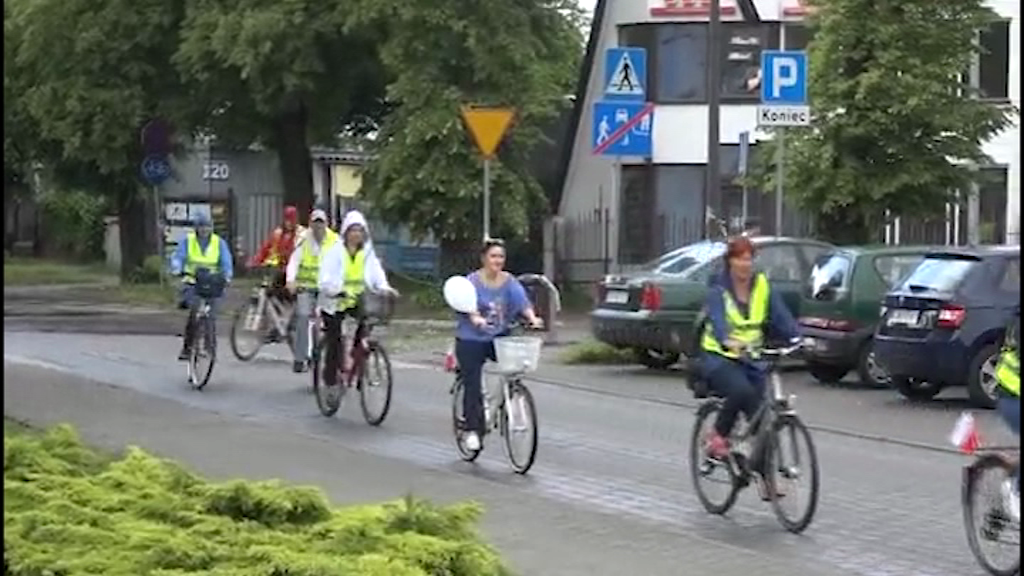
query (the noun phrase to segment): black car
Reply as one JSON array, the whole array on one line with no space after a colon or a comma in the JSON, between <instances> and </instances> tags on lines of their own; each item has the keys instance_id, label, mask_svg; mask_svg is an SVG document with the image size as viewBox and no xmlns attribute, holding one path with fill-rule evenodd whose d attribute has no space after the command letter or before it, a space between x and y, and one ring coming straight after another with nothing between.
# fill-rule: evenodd
<instances>
[{"instance_id":1,"label":"black car","mask_svg":"<svg viewBox=\"0 0 1024 576\"><path fill-rule=\"evenodd\" d=\"M900 285L891 290L884 298L874 346L876 360L891 375L891 385L905 397L915 399L931 399L946 387L966 385L972 404L983 407L994 407L997 386L994 376L1001 341L1006 326L1020 304L1020 246L953 248L930 252Z\"/></svg>"}]
</instances>

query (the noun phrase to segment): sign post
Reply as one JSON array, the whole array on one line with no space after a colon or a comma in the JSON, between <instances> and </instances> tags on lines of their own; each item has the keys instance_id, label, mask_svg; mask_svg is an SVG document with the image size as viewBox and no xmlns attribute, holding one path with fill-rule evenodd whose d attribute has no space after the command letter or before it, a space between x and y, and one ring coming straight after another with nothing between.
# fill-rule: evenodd
<instances>
[{"instance_id":1,"label":"sign post","mask_svg":"<svg viewBox=\"0 0 1024 576\"><path fill-rule=\"evenodd\" d=\"M483 158L483 236L486 241L490 236L490 183L491 179L490 170L490 163L515 115L515 110L511 108L499 107L463 106L461 114Z\"/></svg>"},{"instance_id":2,"label":"sign post","mask_svg":"<svg viewBox=\"0 0 1024 576\"><path fill-rule=\"evenodd\" d=\"M620 204L619 173L621 156L651 157L652 153L653 104L646 102L647 60L646 50L642 48L622 47L606 49L605 58L603 101L597 102L593 106L592 150L594 154L612 156L609 205L614 208L607 213L613 213ZM606 246L609 238L605 238Z\"/></svg>"},{"instance_id":3,"label":"sign post","mask_svg":"<svg viewBox=\"0 0 1024 576\"><path fill-rule=\"evenodd\" d=\"M749 216L748 191L747 181L749 158L750 136L749 131L742 131L739 135L739 149L738 172L742 180L742 193L741 226L746 227Z\"/></svg>"},{"instance_id":4,"label":"sign post","mask_svg":"<svg viewBox=\"0 0 1024 576\"><path fill-rule=\"evenodd\" d=\"M774 127L783 129L777 130L778 149L776 185L775 236L782 236L785 145L785 127L810 125L811 111L807 103L807 91L808 63L806 51L762 51L761 67L763 78L761 96L762 102L757 111L758 119L758 127ZM779 40L784 43L784 31Z\"/></svg>"}]
</instances>

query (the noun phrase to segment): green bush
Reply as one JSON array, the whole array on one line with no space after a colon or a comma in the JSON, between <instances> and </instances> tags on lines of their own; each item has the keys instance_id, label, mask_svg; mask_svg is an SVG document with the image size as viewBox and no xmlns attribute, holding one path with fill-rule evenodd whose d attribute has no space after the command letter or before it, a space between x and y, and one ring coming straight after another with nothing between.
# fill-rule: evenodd
<instances>
[{"instance_id":1,"label":"green bush","mask_svg":"<svg viewBox=\"0 0 1024 576\"><path fill-rule=\"evenodd\" d=\"M60 254L84 261L102 259L105 231L104 218L108 208L107 203L102 196L79 190L65 191L52 190L42 193L40 197L41 216L46 235L54 249Z\"/></svg>"},{"instance_id":2,"label":"green bush","mask_svg":"<svg viewBox=\"0 0 1024 576\"><path fill-rule=\"evenodd\" d=\"M135 284L156 284L160 282L160 278L165 269L165 260L158 255L150 255L145 258L141 267L135 270L129 278L129 282Z\"/></svg>"},{"instance_id":3,"label":"green bush","mask_svg":"<svg viewBox=\"0 0 1024 576\"><path fill-rule=\"evenodd\" d=\"M604 343L592 340L588 340L573 344L564 350L560 358L563 363L570 364L633 364L637 362L633 351L626 349L619 349Z\"/></svg>"},{"instance_id":4,"label":"green bush","mask_svg":"<svg viewBox=\"0 0 1024 576\"><path fill-rule=\"evenodd\" d=\"M479 541L473 528L481 510L471 503L441 508L410 497L392 504L333 509L318 489L285 486L276 482L232 482L213 485L175 465L131 447L120 460L108 460L85 448L71 428L62 426L40 435L9 432L5 427L4 456L4 573L11 576L63 575L156 576L504 576L510 574L492 549Z\"/></svg>"}]
</instances>

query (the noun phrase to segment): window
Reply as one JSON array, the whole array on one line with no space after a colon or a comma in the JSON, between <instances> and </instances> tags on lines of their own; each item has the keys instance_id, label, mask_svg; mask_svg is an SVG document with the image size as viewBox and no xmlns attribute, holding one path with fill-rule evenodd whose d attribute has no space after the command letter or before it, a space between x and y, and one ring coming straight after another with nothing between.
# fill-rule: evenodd
<instances>
[{"instance_id":1,"label":"window","mask_svg":"<svg viewBox=\"0 0 1024 576\"><path fill-rule=\"evenodd\" d=\"M828 293L825 288L830 288L836 291L844 290L848 287L853 266L853 262L848 256L841 253L825 253L815 260L810 274L806 279L806 289L805 293L818 300L825 300Z\"/></svg>"},{"instance_id":2,"label":"window","mask_svg":"<svg viewBox=\"0 0 1024 576\"><path fill-rule=\"evenodd\" d=\"M647 71L646 86L649 94L654 94L654 86L657 82L657 74L653 73L653 63L655 58L656 38L657 25L646 24L619 26L619 46L626 47L644 48L647 53ZM598 70L603 70L604 61L603 57L596 59ZM603 72L600 77L604 79Z\"/></svg>"},{"instance_id":3,"label":"window","mask_svg":"<svg viewBox=\"0 0 1024 576\"><path fill-rule=\"evenodd\" d=\"M654 205L652 180L651 182L652 166L648 164L622 165L621 174L618 257L622 264L637 264L649 260L657 251L652 243L653 237L650 233L650 224Z\"/></svg>"},{"instance_id":4,"label":"window","mask_svg":"<svg viewBox=\"0 0 1024 576\"><path fill-rule=\"evenodd\" d=\"M654 47L652 61L649 53L648 67L653 70L656 78L650 91L656 103L701 103L707 101L707 57L708 43L707 24L692 23L690 24L656 24L656 41Z\"/></svg>"},{"instance_id":5,"label":"window","mask_svg":"<svg viewBox=\"0 0 1024 576\"><path fill-rule=\"evenodd\" d=\"M772 282L800 282L802 266L794 245L775 245L759 249L756 258L756 264L768 277Z\"/></svg>"},{"instance_id":6,"label":"window","mask_svg":"<svg viewBox=\"0 0 1024 576\"><path fill-rule=\"evenodd\" d=\"M979 239L982 244L1001 244L1005 238L1007 196L1008 192L1007 177L1007 168L993 166L980 169L979 187L980 221Z\"/></svg>"},{"instance_id":7,"label":"window","mask_svg":"<svg viewBox=\"0 0 1024 576\"><path fill-rule=\"evenodd\" d=\"M761 73L760 67L761 51L773 45L777 46L777 41L771 43L773 26L766 25L736 24L728 23L723 25L723 35L724 43L721 48L721 63L722 67L721 96L724 101L760 101Z\"/></svg>"},{"instance_id":8,"label":"window","mask_svg":"<svg viewBox=\"0 0 1024 576\"><path fill-rule=\"evenodd\" d=\"M1008 100L1009 74L1009 33L1010 25L1009 21L997 21L990 24L988 28L980 33L979 40L981 51L978 68L978 81L981 99L1001 100Z\"/></svg>"},{"instance_id":9,"label":"window","mask_svg":"<svg viewBox=\"0 0 1024 576\"><path fill-rule=\"evenodd\" d=\"M1020 290L1020 260L1017 258L1007 260L1000 283L1000 290L1014 294L1019 294Z\"/></svg>"},{"instance_id":10,"label":"window","mask_svg":"<svg viewBox=\"0 0 1024 576\"><path fill-rule=\"evenodd\" d=\"M889 288L895 287L901 281L909 275L921 262L924 258L923 254L919 255L902 255L880 256L874 259L874 268L882 282Z\"/></svg>"},{"instance_id":11,"label":"window","mask_svg":"<svg viewBox=\"0 0 1024 576\"><path fill-rule=\"evenodd\" d=\"M956 289L978 263L976 258L962 258L951 256L934 256L923 259L919 264L902 283L900 287L900 291L923 292L951 292Z\"/></svg>"}]
</instances>

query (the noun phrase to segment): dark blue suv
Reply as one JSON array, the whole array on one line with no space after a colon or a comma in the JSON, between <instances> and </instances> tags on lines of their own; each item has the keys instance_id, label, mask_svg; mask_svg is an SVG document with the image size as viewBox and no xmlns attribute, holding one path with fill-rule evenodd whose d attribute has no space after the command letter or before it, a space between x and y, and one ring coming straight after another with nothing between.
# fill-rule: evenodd
<instances>
[{"instance_id":1,"label":"dark blue suv","mask_svg":"<svg viewBox=\"0 0 1024 576\"><path fill-rule=\"evenodd\" d=\"M994 407L996 395L995 367L1003 334L1020 301L1020 246L953 248L928 253L923 261L884 298L874 342L875 360L891 374L891 385L907 399L931 399L945 387L966 385L972 404L982 407Z\"/></svg>"}]
</instances>

